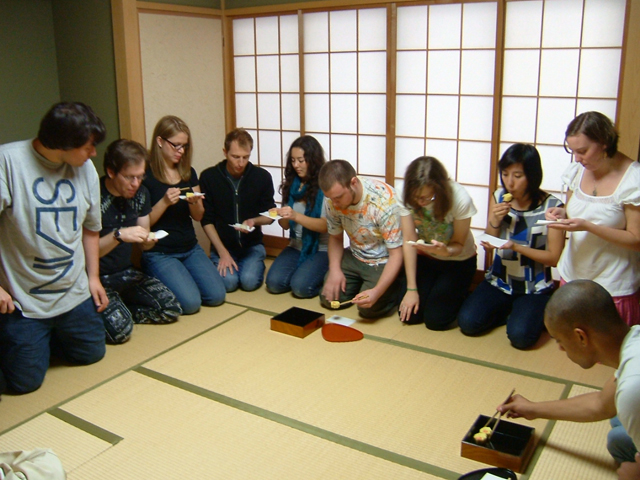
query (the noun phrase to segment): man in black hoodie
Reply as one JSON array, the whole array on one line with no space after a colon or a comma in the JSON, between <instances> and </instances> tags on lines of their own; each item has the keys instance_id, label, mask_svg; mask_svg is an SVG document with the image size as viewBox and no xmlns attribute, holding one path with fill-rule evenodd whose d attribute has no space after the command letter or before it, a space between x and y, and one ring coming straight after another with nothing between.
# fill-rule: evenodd
<instances>
[{"instance_id":1,"label":"man in black hoodie","mask_svg":"<svg viewBox=\"0 0 640 480\"><path fill-rule=\"evenodd\" d=\"M205 213L201 223L205 232L212 244L211 259L223 278L227 292L235 291L239 287L246 291L253 291L261 286L264 279L266 251L264 247L261 226L272 223L273 219L262 214L275 207L273 181L268 171L252 164L249 160L253 146L253 139L246 130L239 128L227 133L223 150L226 159L214 166L203 171L200 177L200 185L204 198Z\"/></svg>"}]
</instances>

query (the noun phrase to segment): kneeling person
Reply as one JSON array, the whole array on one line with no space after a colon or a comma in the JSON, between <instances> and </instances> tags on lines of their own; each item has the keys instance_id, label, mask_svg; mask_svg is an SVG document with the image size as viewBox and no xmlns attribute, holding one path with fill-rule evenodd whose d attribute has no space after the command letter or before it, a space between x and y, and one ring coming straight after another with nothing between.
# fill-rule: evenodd
<instances>
[{"instance_id":1,"label":"kneeling person","mask_svg":"<svg viewBox=\"0 0 640 480\"><path fill-rule=\"evenodd\" d=\"M150 238L150 225L149 214L151 210L150 195L146 187L142 185L147 159L147 150L135 141L121 139L110 144L105 152L104 163L105 176L100 179L102 227L100 242L100 277L109 299L109 306L102 314L108 343L118 344L127 341L132 333L133 323L150 323L161 324L175 322L182 312L180 305L171 291L159 280L133 268L131 258L134 243L140 243L145 250L152 248L157 240Z\"/></svg>"}]
</instances>

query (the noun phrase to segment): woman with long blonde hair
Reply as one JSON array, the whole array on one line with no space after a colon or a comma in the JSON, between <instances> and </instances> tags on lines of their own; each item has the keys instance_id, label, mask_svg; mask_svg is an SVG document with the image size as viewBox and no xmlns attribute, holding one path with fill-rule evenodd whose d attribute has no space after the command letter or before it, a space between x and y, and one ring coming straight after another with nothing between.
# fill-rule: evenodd
<instances>
[{"instance_id":1,"label":"woman with long blonde hair","mask_svg":"<svg viewBox=\"0 0 640 480\"><path fill-rule=\"evenodd\" d=\"M142 259L143 269L149 274L159 279L172 290L180 303L185 314L197 313L201 305L214 306L224 302L226 292L221 277L209 260L205 252L198 244L192 220L201 221L204 211L198 177L195 170L191 165L193 146L190 130L186 123L178 117L169 115L160 119L156 125L151 140L150 163L144 183L151 195L152 210L150 214L150 222L154 230L164 230L169 234L160 240L152 251L144 252Z\"/></svg>"}]
</instances>

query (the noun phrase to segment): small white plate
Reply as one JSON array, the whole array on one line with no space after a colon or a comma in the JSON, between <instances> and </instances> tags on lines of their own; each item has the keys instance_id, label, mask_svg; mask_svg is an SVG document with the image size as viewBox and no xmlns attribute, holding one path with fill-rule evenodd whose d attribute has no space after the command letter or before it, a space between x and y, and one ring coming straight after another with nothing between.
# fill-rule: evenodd
<instances>
[{"instance_id":1,"label":"small white plate","mask_svg":"<svg viewBox=\"0 0 640 480\"><path fill-rule=\"evenodd\" d=\"M493 246L493 247L500 248L510 240L508 240L502 239L491 235L485 234L481 234L476 238L478 242L479 243L483 241Z\"/></svg>"},{"instance_id":2,"label":"small white plate","mask_svg":"<svg viewBox=\"0 0 640 480\"><path fill-rule=\"evenodd\" d=\"M198 192L193 192L194 195L192 195L196 197L200 196L204 196L206 194ZM187 196L185 195L180 195L179 198L183 200L186 200L187 198Z\"/></svg>"},{"instance_id":3,"label":"small white plate","mask_svg":"<svg viewBox=\"0 0 640 480\"><path fill-rule=\"evenodd\" d=\"M536 222L535 225L546 225L555 224L559 222L558 220L540 220Z\"/></svg>"},{"instance_id":4,"label":"small white plate","mask_svg":"<svg viewBox=\"0 0 640 480\"><path fill-rule=\"evenodd\" d=\"M244 224L237 223L235 224L229 224L229 226L231 226L234 228L236 228L247 231L247 232L251 232L255 230L255 227L250 227Z\"/></svg>"},{"instance_id":5,"label":"small white plate","mask_svg":"<svg viewBox=\"0 0 640 480\"><path fill-rule=\"evenodd\" d=\"M168 232L167 232L163 230L159 230L153 233L155 233L155 238L159 240L160 239L164 238L169 235Z\"/></svg>"},{"instance_id":6,"label":"small white plate","mask_svg":"<svg viewBox=\"0 0 640 480\"><path fill-rule=\"evenodd\" d=\"M425 242L407 241L408 244L415 245L432 246L433 246L433 244Z\"/></svg>"},{"instance_id":7,"label":"small white plate","mask_svg":"<svg viewBox=\"0 0 640 480\"><path fill-rule=\"evenodd\" d=\"M282 218L281 216L277 215L275 217L270 215L268 211L266 212L261 212L260 215L267 217L274 220L277 220Z\"/></svg>"}]
</instances>

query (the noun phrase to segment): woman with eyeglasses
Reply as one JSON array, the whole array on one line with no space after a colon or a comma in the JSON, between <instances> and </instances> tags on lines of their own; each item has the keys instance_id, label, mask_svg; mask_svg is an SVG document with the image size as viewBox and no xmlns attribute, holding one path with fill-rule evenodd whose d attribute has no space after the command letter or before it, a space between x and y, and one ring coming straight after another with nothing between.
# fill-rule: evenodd
<instances>
[{"instance_id":1,"label":"woman with eyeglasses","mask_svg":"<svg viewBox=\"0 0 640 480\"><path fill-rule=\"evenodd\" d=\"M176 116L165 116L159 120L155 127L151 141L149 168L144 183L150 192L152 208L150 215L150 222L154 231L165 230L169 235L160 239L153 251L143 252L142 265L146 272L162 281L174 294L180 303L184 314L195 314L202 305L215 306L224 302L226 293L222 279L202 248L198 244L192 220L200 221L205 213L197 174L191 163L193 149L190 131L185 122Z\"/></svg>"},{"instance_id":2,"label":"woman with eyeglasses","mask_svg":"<svg viewBox=\"0 0 640 480\"><path fill-rule=\"evenodd\" d=\"M403 200L411 215L402 217L403 249L407 287L399 309L400 320L409 324L424 323L429 330L445 330L453 327L458 310L468 291L476 270L476 246L470 230L471 219L477 212L475 205L464 187L450 179L444 166L436 158L426 156L415 159L407 168L404 179Z\"/></svg>"},{"instance_id":3,"label":"woman with eyeglasses","mask_svg":"<svg viewBox=\"0 0 640 480\"><path fill-rule=\"evenodd\" d=\"M551 270L558 262L564 243L564 235L537 223L545 218L545 212L548 208L562 206L561 200L539 188L543 177L541 160L537 149L532 145L519 143L510 146L503 154L498 164L502 187L496 190L491 198L485 233L507 241L498 248L487 242L481 242L489 257L495 248L493 263L486 273L484 281L480 283L463 304L458 315L458 323L463 334L472 336L481 334L506 323L506 332L512 346L519 349L531 348L538 340L544 329L544 309L553 292L554 286Z\"/></svg>"},{"instance_id":4,"label":"woman with eyeglasses","mask_svg":"<svg viewBox=\"0 0 640 480\"><path fill-rule=\"evenodd\" d=\"M320 291L329 264L327 250L328 241L327 224L323 209L324 195L318 184L318 174L325 161L323 148L314 137L306 135L296 139L291 145L288 152L284 174L285 178L280 188L283 206L276 211L280 217L279 222L284 229L290 230L290 243L273 262L267 274L266 283L268 292L277 294L291 291L296 298L309 298L317 296Z\"/></svg>"},{"instance_id":5,"label":"woman with eyeglasses","mask_svg":"<svg viewBox=\"0 0 640 480\"><path fill-rule=\"evenodd\" d=\"M570 232L567 245L560 259L558 266L562 284L577 279L593 280L605 288L611 295L622 318L630 325L640 324L640 318L640 164L617 150L618 134L611 120L601 113L592 111L581 114L570 122L565 133L565 150L574 156L574 160L562 175L562 181L568 188L566 208L554 208L547 212L547 220L558 220L549 227L564 232Z\"/></svg>"}]
</instances>

